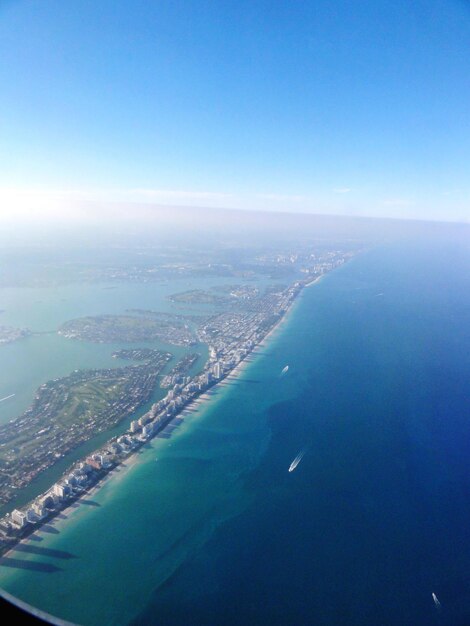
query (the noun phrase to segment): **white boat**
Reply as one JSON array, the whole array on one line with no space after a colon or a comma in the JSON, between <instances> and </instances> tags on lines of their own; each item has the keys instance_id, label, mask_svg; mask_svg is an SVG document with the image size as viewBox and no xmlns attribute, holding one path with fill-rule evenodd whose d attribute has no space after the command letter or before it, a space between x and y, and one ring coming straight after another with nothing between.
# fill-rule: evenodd
<instances>
[{"instance_id":1,"label":"white boat","mask_svg":"<svg viewBox=\"0 0 470 626\"><path fill-rule=\"evenodd\" d=\"M441 604L436 595L433 591L432 593L432 597L435 605L437 609L439 609L441 608Z\"/></svg>"},{"instance_id":2,"label":"white boat","mask_svg":"<svg viewBox=\"0 0 470 626\"><path fill-rule=\"evenodd\" d=\"M282 370L281 373L281 375L283 375L288 372L289 367L287 364Z\"/></svg>"},{"instance_id":3,"label":"white boat","mask_svg":"<svg viewBox=\"0 0 470 626\"><path fill-rule=\"evenodd\" d=\"M305 451L303 450L297 455L290 465L288 471L290 472L294 471L300 462L303 457L305 453Z\"/></svg>"}]
</instances>

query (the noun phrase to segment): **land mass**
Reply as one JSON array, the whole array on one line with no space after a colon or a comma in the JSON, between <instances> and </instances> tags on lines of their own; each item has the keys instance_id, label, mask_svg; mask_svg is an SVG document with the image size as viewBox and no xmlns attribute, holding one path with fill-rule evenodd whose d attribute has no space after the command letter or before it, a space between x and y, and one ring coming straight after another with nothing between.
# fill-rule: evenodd
<instances>
[{"instance_id":1,"label":"land mass","mask_svg":"<svg viewBox=\"0 0 470 626\"><path fill-rule=\"evenodd\" d=\"M303 288L316 281L329 271L341 265L355 253L348 251L327 252L322 262L317 261L305 274L305 278L287 286L273 285L261 296L247 297L243 309L226 311L200 319L194 330L181 318L177 324L155 313L136 316L103 316L82 318L65 324L60 331L67 337L98 341L119 341L156 338L162 327L172 328L163 332L186 345L192 345L186 339L191 335L191 341L205 343L209 349L209 357L201 372L193 377L188 375L196 355L187 355L165 379L165 385L171 387L166 396L153 405L147 413L132 422L126 432L111 439L97 451L69 468L64 476L47 491L21 510L16 509L0 520L0 553L6 551L44 521L56 515L72 501L88 490L135 451L156 435L163 437L170 436L169 425L185 408L189 406L212 386L223 379L239 365L281 320ZM140 348L115 352L114 357L142 361L143 365L133 366L125 369L148 371L152 367L147 349ZM32 428L25 438L29 441L34 437ZM134 411L128 406L126 415Z\"/></svg>"},{"instance_id":2,"label":"land mass","mask_svg":"<svg viewBox=\"0 0 470 626\"><path fill-rule=\"evenodd\" d=\"M23 415L0 427L0 504L4 505L14 496L18 489L25 487L42 472L79 445L99 433L109 429L136 411L138 407L148 401L157 383L157 377L173 355L155 350L151 350L141 356L145 364L113 369L77 371L66 377L49 381L40 387L32 405Z\"/></svg>"},{"instance_id":3,"label":"land mass","mask_svg":"<svg viewBox=\"0 0 470 626\"><path fill-rule=\"evenodd\" d=\"M31 331L27 329L21 329L8 326L0 325L0 345L10 343L31 335Z\"/></svg>"},{"instance_id":4,"label":"land mass","mask_svg":"<svg viewBox=\"0 0 470 626\"><path fill-rule=\"evenodd\" d=\"M251 286L241 285L225 285L223 286L213 287L207 290L197 289L172 294L167 298L172 302L177 303L211 305L223 307L231 307L239 304L243 305L252 300L261 297L259 288Z\"/></svg>"},{"instance_id":5,"label":"land mass","mask_svg":"<svg viewBox=\"0 0 470 626\"><path fill-rule=\"evenodd\" d=\"M184 382L185 377L187 377L190 371L201 356L197 353L191 353L184 356L170 371L167 375L162 378L160 385L163 388L168 388L177 384Z\"/></svg>"},{"instance_id":6,"label":"land mass","mask_svg":"<svg viewBox=\"0 0 470 626\"><path fill-rule=\"evenodd\" d=\"M132 342L158 340L171 344L181 346L190 346L196 343L194 334L188 324L177 317L170 319L144 314L142 315L102 315L79 318L67 322L59 328L58 333L66 338L99 343Z\"/></svg>"}]
</instances>

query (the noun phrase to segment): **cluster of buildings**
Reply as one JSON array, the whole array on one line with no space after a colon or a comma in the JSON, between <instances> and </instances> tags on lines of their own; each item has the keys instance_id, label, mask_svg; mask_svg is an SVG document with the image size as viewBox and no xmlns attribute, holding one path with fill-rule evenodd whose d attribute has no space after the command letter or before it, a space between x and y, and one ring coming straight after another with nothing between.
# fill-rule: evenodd
<instances>
[{"instance_id":1,"label":"cluster of buildings","mask_svg":"<svg viewBox=\"0 0 470 626\"><path fill-rule=\"evenodd\" d=\"M8 548L24 535L26 531L33 531L36 526L51 518L91 488L107 473L139 446L129 435L125 434L107 442L106 446L76 464L56 483L47 491L39 496L25 507L21 509L16 509L0 520L0 550Z\"/></svg>"},{"instance_id":2,"label":"cluster of buildings","mask_svg":"<svg viewBox=\"0 0 470 626\"><path fill-rule=\"evenodd\" d=\"M189 372L200 356L198 353L190 353L183 357L169 373L161 378L160 388L170 388L177 384L182 383L184 384L190 382Z\"/></svg>"},{"instance_id":3,"label":"cluster of buildings","mask_svg":"<svg viewBox=\"0 0 470 626\"><path fill-rule=\"evenodd\" d=\"M175 315L171 320L149 312L139 313L135 315L99 315L74 319L64 323L58 330L58 334L68 339L75 339L96 342L94 343L133 342L159 340L169 344L184 346L194 345L195 341L191 328Z\"/></svg>"},{"instance_id":4,"label":"cluster of buildings","mask_svg":"<svg viewBox=\"0 0 470 626\"><path fill-rule=\"evenodd\" d=\"M0 466L0 503L4 504L11 500L17 491L25 487L37 476L83 442L88 440L101 431L106 430L137 410L140 405L149 400L157 383L157 378L161 370L171 357L170 353L159 353L151 363L115 369L76 371L67 377L50 381L41 386L32 406L18 418L0 426L0 457L2 462ZM83 392L88 384L93 385L97 383L107 392L106 400L91 404ZM76 407L75 398L88 404L89 409L80 411L79 419L71 420L71 411ZM114 385L119 392L113 391Z\"/></svg>"},{"instance_id":5,"label":"cluster of buildings","mask_svg":"<svg viewBox=\"0 0 470 626\"><path fill-rule=\"evenodd\" d=\"M127 432L110 440L105 446L71 468L63 478L25 508L15 510L0 520L0 550L4 551L44 520L52 517L95 484L124 459L161 431L191 402L224 377L249 354L284 315L301 289L309 280L297 282L286 288L274 288L263 297L252 300L244 310L220 313L206 320L198 330L198 340L209 345L209 357L202 371L196 376L186 376L197 355L188 355L182 360L183 366L174 368L167 381L171 386L165 397L153 405L149 411L131 423ZM318 268L318 275L325 273L330 262L336 267L343 261L337 258L325 260Z\"/></svg>"},{"instance_id":6,"label":"cluster of buildings","mask_svg":"<svg viewBox=\"0 0 470 626\"><path fill-rule=\"evenodd\" d=\"M230 372L238 363L248 355L287 310L301 287L299 282L289 288L271 292L258 300L247 312L223 313L210 318L199 330L199 339L209 344L209 358L201 373L195 376L184 376L198 355L186 355L184 368L174 368L173 380L177 382L169 390L165 397L153 405L149 411L131 423L127 432L110 440L104 447L73 466L63 478L25 508L17 509L0 520L0 540L5 550L28 532L32 532L37 525L52 517L95 484L129 455L158 433L162 431L181 410Z\"/></svg>"}]
</instances>

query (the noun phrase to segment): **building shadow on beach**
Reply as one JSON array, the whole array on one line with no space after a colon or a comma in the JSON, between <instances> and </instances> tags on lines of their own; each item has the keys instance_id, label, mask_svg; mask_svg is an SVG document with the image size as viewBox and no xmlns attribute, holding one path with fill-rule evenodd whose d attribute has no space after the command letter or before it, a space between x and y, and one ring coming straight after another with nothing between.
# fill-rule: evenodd
<instances>
[{"instance_id":1,"label":"building shadow on beach","mask_svg":"<svg viewBox=\"0 0 470 626\"><path fill-rule=\"evenodd\" d=\"M40 527L42 528L38 529L42 532L44 532L52 534L59 534L59 532L55 527L50 524L45 524Z\"/></svg>"},{"instance_id":2,"label":"building shadow on beach","mask_svg":"<svg viewBox=\"0 0 470 626\"><path fill-rule=\"evenodd\" d=\"M60 550L48 548L43 548L38 546L26 544L17 544L13 549L14 552L20 552L34 554L47 557L56 558L67 560L77 558L77 556L67 551Z\"/></svg>"},{"instance_id":3,"label":"building shadow on beach","mask_svg":"<svg viewBox=\"0 0 470 626\"><path fill-rule=\"evenodd\" d=\"M12 568L16 569L20 569L45 573L55 573L63 570L59 567L55 565L47 563L43 563L30 561L26 561L19 559L4 556L0 558L0 566Z\"/></svg>"}]
</instances>

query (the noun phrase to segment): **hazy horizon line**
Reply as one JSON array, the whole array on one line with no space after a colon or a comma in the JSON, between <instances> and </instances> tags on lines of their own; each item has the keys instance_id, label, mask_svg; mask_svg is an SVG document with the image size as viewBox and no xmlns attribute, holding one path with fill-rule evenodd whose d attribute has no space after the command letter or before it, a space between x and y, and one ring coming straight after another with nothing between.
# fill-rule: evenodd
<instances>
[{"instance_id":1,"label":"hazy horizon line","mask_svg":"<svg viewBox=\"0 0 470 626\"><path fill-rule=\"evenodd\" d=\"M28 206L24 204L20 209L0 210L0 222L13 223L22 221L32 223L37 220L76 221L86 221L109 217L110 211L117 210L113 217L117 219L129 218L133 219L138 218L147 220L152 218L152 212L171 210L190 212L208 212L215 213L221 216L225 213L236 214L268 214L274 216L282 216L290 218L303 217L349 220L360 221L368 220L390 222L446 224L453 225L459 224L470 225L470 219L430 217L424 218L414 215L397 217L392 215L379 216L372 214L350 214L342 212L326 212L320 209L313 211L303 210L296 207L291 210L283 208L275 209L271 207L248 207L211 206L187 204L161 203L142 200L128 200L83 199L79 200L67 198L61 201L57 199L53 202L47 202L48 206ZM134 214L135 210L139 210L139 215ZM109 215L100 215L101 211ZM162 217L160 212L158 217Z\"/></svg>"}]
</instances>

